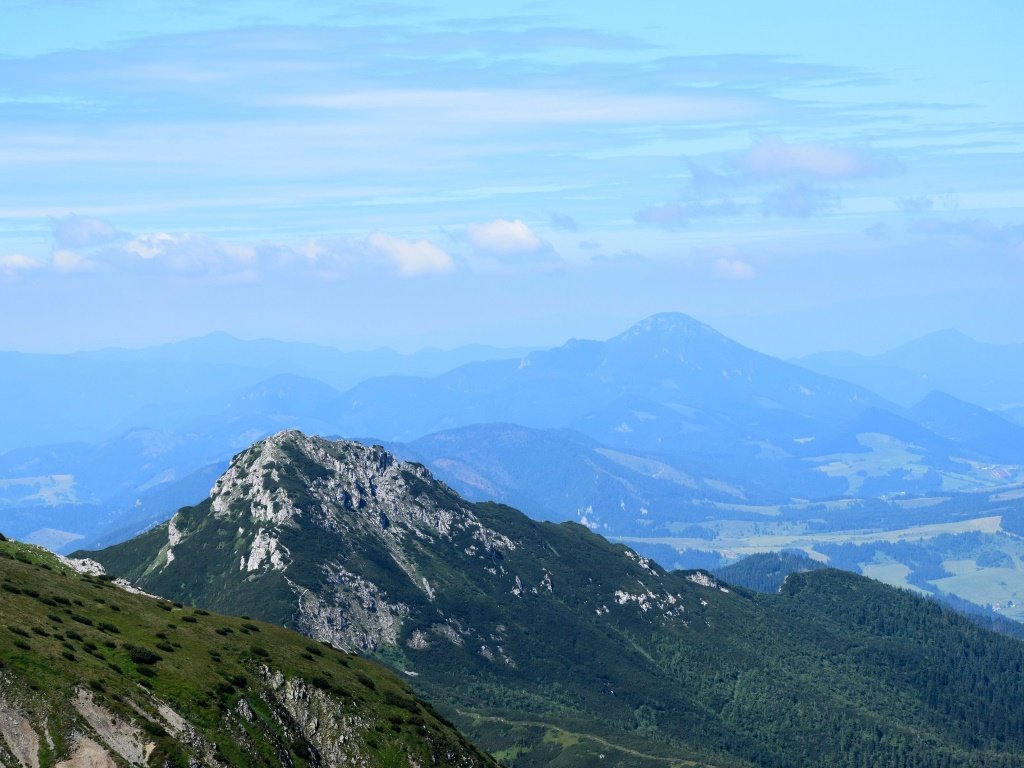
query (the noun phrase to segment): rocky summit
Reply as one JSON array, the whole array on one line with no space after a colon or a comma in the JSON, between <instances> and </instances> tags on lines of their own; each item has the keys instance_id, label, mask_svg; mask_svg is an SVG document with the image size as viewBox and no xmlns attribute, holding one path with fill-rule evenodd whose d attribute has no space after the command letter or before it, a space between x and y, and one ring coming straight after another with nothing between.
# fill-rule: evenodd
<instances>
[{"instance_id":1,"label":"rocky summit","mask_svg":"<svg viewBox=\"0 0 1024 768\"><path fill-rule=\"evenodd\" d=\"M671 572L575 523L539 523L504 505L468 503L418 464L399 462L382 448L305 436L289 430L237 454L206 500L137 538L89 556L147 591L207 609L253 616L386 662L506 765L725 766L1013 766L1024 760L1024 713L1017 704L1024 693L1024 644L983 630L931 602L851 574L826 569L789 577L778 595L761 595L732 587L701 571Z\"/></svg>"}]
</instances>

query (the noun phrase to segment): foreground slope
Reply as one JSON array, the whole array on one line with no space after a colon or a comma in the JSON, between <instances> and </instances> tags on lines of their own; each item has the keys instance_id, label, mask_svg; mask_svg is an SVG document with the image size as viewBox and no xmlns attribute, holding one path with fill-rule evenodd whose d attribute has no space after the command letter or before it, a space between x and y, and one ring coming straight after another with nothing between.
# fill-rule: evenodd
<instances>
[{"instance_id":1,"label":"foreground slope","mask_svg":"<svg viewBox=\"0 0 1024 768\"><path fill-rule=\"evenodd\" d=\"M80 575L41 549L0 540L0 765L69 768L104 768L128 765L179 766L330 766L494 765L392 675L373 663L339 652L277 627L216 615L129 592L104 579Z\"/></svg>"},{"instance_id":2,"label":"foreground slope","mask_svg":"<svg viewBox=\"0 0 1024 768\"><path fill-rule=\"evenodd\" d=\"M1010 766L1024 761L1024 644L980 630L936 605L857 576L829 570L792 576L778 597L733 590L702 572L667 572L622 546L613 545L579 525L538 523L505 506L467 503L418 465L399 462L382 449L285 432L238 454L204 503L180 510L168 524L95 555L112 573L130 578L148 590L211 609L244 613L295 628L317 639L382 659L403 673L485 746L511 765L602 765L827 766L891 765Z\"/></svg>"}]
</instances>

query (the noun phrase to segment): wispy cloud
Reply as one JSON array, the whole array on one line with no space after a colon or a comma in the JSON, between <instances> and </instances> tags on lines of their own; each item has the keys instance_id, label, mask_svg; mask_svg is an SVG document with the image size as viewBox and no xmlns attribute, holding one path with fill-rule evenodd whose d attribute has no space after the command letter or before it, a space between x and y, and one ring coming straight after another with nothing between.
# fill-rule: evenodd
<instances>
[{"instance_id":1,"label":"wispy cloud","mask_svg":"<svg viewBox=\"0 0 1024 768\"><path fill-rule=\"evenodd\" d=\"M124 237L124 233L119 232L115 227L105 220L95 217L72 214L59 218L52 219L52 234L58 247L71 249L103 245Z\"/></svg>"},{"instance_id":2,"label":"wispy cloud","mask_svg":"<svg viewBox=\"0 0 1024 768\"><path fill-rule=\"evenodd\" d=\"M751 148L736 158L735 163L741 173L760 179L799 178L826 180L847 180L893 172L900 166L894 161L868 149L835 146L819 143L803 143L789 142L776 138L761 138Z\"/></svg>"},{"instance_id":3,"label":"wispy cloud","mask_svg":"<svg viewBox=\"0 0 1024 768\"><path fill-rule=\"evenodd\" d=\"M330 93L284 94L266 99L260 103L268 107L320 109L352 113L365 112L415 113L421 115L443 115L447 122L495 123L504 125L527 124L637 124L657 122L717 122L753 118L763 111L763 106L753 99L729 95L684 94L671 96L622 94L605 91L571 90L535 90L497 88L488 90L472 89L446 90L409 90L395 89Z\"/></svg>"},{"instance_id":4,"label":"wispy cloud","mask_svg":"<svg viewBox=\"0 0 1024 768\"><path fill-rule=\"evenodd\" d=\"M548 224L552 227L561 230L571 232L575 232L579 230L579 226L575 219L567 214L556 212L552 212L549 216Z\"/></svg>"},{"instance_id":5,"label":"wispy cloud","mask_svg":"<svg viewBox=\"0 0 1024 768\"><path fill-rule=\"evenodd\" d=\"M762 197L761 204L764 215L792 218L807 218L833 209L838 203L837 194L830 189L804 181L794 181L768 191Z\"/></svg>"},{"instance_id":6,"label":"wispy cloud","mask_svg":"<svg viewBox=\"0 0 1024 768\"><path fill-rule=\"evenodd\" d=\"M725 153L716 168L692 160L688 160L689 179L676 200L647 206L634 213L636 223L668 229L682 228L692 221L757 214L770 217L805 218L826 213L838 207L841 201L844 187L864 179L896 173L902 166L894 157L865 148L850 148L818 143L796 143L773 138L757 139L747 150Z\"/></svg>"},{"instance_id":7,"label":"wispy cloud","mask_svg":"<svg viewBox=\"0 0 1024 768\"><path fill-rule=\"evenodd\" d=\"M673 202L649 206L636 212L634 218L637 223L656 226L666 229L672 229L686 226L691 220L739 216L743 212L742 205L731 199L720 199L703 202Z\"/></svg>"},{"instance_id":8,"label":"wispy cloud","mask_svg":"<svg viewBox=\"0 0 1024 768\"><path fill-rule=\"evenodd\" d=\"M1024 256L1024 224L1000 224L986 218L974 218L953 220L936 218L918 220L911 226L914 232L931 237L943 239L951 238L1018 250Z\"/></svg>"}]
</instances>

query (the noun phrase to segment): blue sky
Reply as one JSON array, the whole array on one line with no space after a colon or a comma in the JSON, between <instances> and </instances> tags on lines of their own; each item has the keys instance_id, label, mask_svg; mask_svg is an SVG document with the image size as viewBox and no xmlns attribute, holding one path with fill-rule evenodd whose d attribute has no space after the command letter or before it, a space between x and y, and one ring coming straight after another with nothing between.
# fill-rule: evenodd
<instances>
[{"instance_id":1,"label":"blue sky","mask_svg":"<svg viewBox=\"0 0 1024 768\"><path fill-rule=\"evenodd\" d=\"M550 344L572 336L604 337L655 311L684 311L759 349L787 356L832 347L874 352L934 329L956 327L984 341L1024 341L1024 102L1021 98L1023 5L1006 2L809 3L555 2L314 4L7 0L0 41L0 348L49 351L169 341L221 329L237 335L318 341L346 348Z\"/></svg>"}]
</instances>

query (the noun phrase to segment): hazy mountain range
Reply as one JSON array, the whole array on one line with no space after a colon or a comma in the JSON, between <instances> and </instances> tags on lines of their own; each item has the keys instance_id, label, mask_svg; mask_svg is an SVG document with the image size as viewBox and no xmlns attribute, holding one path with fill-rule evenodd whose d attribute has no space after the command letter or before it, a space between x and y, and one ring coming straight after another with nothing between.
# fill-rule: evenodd
<instances>
[{"instance_id":1,"label":"hazy mountain range","mask_svg":"<svg viewBox=\"0 0 1024 768\"><path fill-rule=\"evenodd\" d=\"M911 406L935 389L968 401L1004 413L1020 422L1024 417L1024 398L1021 393L1024 382L1024 344L994 344L979 342L955 330L944 330L920 338L881 354L869 356L848 352L824 352L800 358L793 362L818 372L855 382L905 406Z\"/></svg>"},{"instance_id":2,"label":"hazy mountain range","mask_svg":"<svg viewBox=\"0 0 1024 768\"><path fill-rule=\"evenodd\" d=\"M942 391L927 392L915 403L894 402L871 389L745 348L684 314L654 315L608 341L570 341L556 349L527 352L480 348L402 356L389 352L345 354L327 348L265 341L241 342L222 335L140 351L112 350L57 358L22 356L3 383L12 415L7 434L27 441L24 424L37 420L42 436L57 424L79 423L93 438L75 443L23 444L0 455L0 517L11 534L65 549L122 541L203 495L231 456L254 441L285 428L383 443L399 455L419 461L470 499L508 502L543 520L575 520L606 535L620 537L668 565L712 565L747 552L795 546L904 586L953 594L1014 612L1024 598L1024 579L1019 565L994 573L986 551L995 549L1017 564L1024 554L1016 535L1024 529L1018 491L1024 478L1024 427L1008 419L1010 399L987 408ZM888 368L948 374L990 364L1008 388L1014 381L1017 348L977 344L960 336L938 334L885 355ZM890 560L892 541L924 541L943 565L920 568L921 557ZM360 375L391 372L350 385ZM835 546L860 546L837 554Z\"/></svg>"}]
</instances>

